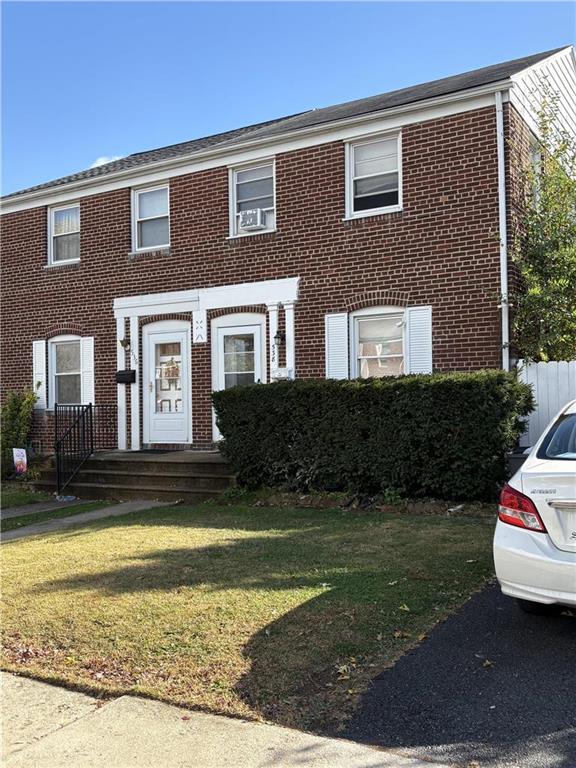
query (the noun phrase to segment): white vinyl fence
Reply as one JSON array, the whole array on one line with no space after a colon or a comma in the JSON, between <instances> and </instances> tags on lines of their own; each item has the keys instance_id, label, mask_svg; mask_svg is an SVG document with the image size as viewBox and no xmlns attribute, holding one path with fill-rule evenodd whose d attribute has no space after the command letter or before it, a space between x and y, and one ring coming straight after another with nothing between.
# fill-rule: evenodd
<instances>
[{"instance_id":1,"label":"white vinyl fence","mask_svg":"<svg viewBox=\"0 0 576 768\"><path fill-rule=\"evenodd\" d=\"M571 361L558 361L531 363L518 362L519 379L531 385L533 390L536 406L535 410L528 418L529 427L525 434L520 438L520 445L525 447L534 445L550 421L563 405L576 398L576 360Z\"/></svg>"}]
</instances>

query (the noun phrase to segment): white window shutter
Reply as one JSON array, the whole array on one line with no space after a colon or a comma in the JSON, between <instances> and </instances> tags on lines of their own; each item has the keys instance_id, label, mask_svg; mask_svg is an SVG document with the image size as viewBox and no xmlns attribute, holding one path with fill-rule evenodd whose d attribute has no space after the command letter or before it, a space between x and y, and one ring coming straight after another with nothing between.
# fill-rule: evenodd
<instances>
[{"instance_id":1,"label":"white window shutter","mask_svg":"<svg viewBox=\"0 0 576 768\"><path fill-rule=\"evenodd\" d=\"M407 331L407 347L406 351L407 363L406 368L409 374L427 374L432 373L432 306L408 307L406 311Z\"/></svg>"},{"instance_id":2,"label":"white window shutter","mask_svg":"<svg viewBox=\"0 0 576 768\"><path fill-rule=\"evenodd\" d=\"M326 366L326 378L341 379L347 379L349 376L349 360L348 341L349 337L348 324L348 313L334 313L325 315L325 344Z\"/></svg>"},{"instance_id":3,"label":"white window shutter","mask_svg":"<svg viewBox=\"0 0 576 768\"><path fill-rule=\"evenodd\" d=\"M47 405L46 372L46 340L35 340L33 343L33 389L36 394L37 398L34 409L46 409Z\"/></svg>"},{"instance_id":4,"label":"white window shutter","mask_svg":"<svg viewBox=\"0 0 576 768\"><path fill-rule=\"evenodd\" d=\"M95 392L94 387L94 337L83 337L81 341L81 394L82 404L94 403Z\"/></svg>"}]
</instances>

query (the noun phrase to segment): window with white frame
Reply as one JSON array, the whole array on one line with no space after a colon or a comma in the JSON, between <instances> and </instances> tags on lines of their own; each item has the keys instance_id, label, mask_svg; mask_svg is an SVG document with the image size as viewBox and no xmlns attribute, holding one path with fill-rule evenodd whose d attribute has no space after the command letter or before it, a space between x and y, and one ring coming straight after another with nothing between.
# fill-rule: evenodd
<instances>
[{"instance_id":1,"label":"window with white frame","mask_svg":"<svg viewBox=\"0 0 576 768\"><path fill-rule=\"evenodd\" d=\"M61 264L79 261L80 257L80 204L49 208L49 264Z\"/></svg>"},{"instance_id":2,"label":"window with white frame","mask_svg":"<svg viewBox=\"0 0 576 768\"><path fill-rule=\"evenodd\" d=\"M52 406L56 403L65 405L78 404L82 403L82 372L81 339L74 337L66 337L61 339L50 341L50 348L49 366L50 374L50 399Z\"/></svg>"},{"instance_id":3,"label":"window with white frame","mask_svg":"<svg viewBox=\"0 0 576 768\"><path fill-rule=\"evenodd\" d=\"M263 231L270 231L275 229L275 196L274 163L270 162L231 170L231 235L252 234Z\"/></svg>"},{"instance_id":4,"label":"window with white frame","mask_svg":"<svg viewBox=\"0 0 576 768\"><path fill-rule=\"evenodd\" d=\"M357 217L400 210L401 204L401 179L400 134L375 139L348 144L347 181L347 217Z\"/></svg>"},{"instance_id":5,"label":"window with white frame","mask_svg":"<svg viewBox=\"0 0 576 768\"><path fill-rule=\"evenodd\" d=\"M134 251L147 250L168 247L170 242L169 191L168 186L161 186L147 189L133 190L133 247Z\"/></svg>"},{"instance_id":6,"label":"window with white frame","mask_svg":"<svg viewBox=\"0 0 576 768\"><path fill-rule=\"evenodd\" d=\"M404 333L405 326L404 313L402 309L380 309L361 310L353 315L351 332L352 338L352 377L365 378L376 377L397 376L405 373Z\"/></svg>"}]
</instances>

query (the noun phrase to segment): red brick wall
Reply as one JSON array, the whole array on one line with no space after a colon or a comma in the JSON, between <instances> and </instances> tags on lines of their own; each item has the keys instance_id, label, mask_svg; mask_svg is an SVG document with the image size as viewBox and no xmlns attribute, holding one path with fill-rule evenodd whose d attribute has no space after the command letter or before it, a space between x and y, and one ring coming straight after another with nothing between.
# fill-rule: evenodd
<instances>
[{"instance_id":1,"label":"red brick wall","mask_svg":"<svg viewBox=\"0 0 576 768\"><path fill-rule=\"evenodd\" d=\"M430 304L433 308L433 361L436 370L469 370L500 365L497 164L494 108L485 109L406 127L402 132L404 211L344 222L344 144L337 142L276 156L277 233L228 240L228 174L225 167L174 178L170 181L171 251L131 257L130 194L129 188L85 198L81 201L81 264L47 269L46 207L4 215L2 237L2 389L28 386L32 379L32 340L68 331L95 337L96 402L115 402L116 340L112 304L115 297L286 277L300 276L300 296L295 310L297 376L324 376L324 313L351 309L380 299L399 304ZM193 425L195 441L210 441L210 343L192 346Z\"/></svg>"}]
</instances>

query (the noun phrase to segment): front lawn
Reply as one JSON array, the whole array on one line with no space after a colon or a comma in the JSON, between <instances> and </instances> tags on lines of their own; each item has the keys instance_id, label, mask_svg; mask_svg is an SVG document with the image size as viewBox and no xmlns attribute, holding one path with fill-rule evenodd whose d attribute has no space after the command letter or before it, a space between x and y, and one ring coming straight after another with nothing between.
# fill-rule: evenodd
<instances>
[{"instance_id":1,"label":"front lawn","mask_svg":"<svg viewBox=\"0 0 576 768\"><path fill-rule=\"evenodd\" d=\"M4 668L102 694L135 693L202 710L273 721L310 730L332 731L341 725L372 678L430 631L436 622L463 603L491 574L492 521L350 511L206 505L155 509L3 545L4 575Z\"/></svg>"}]
</instances>

